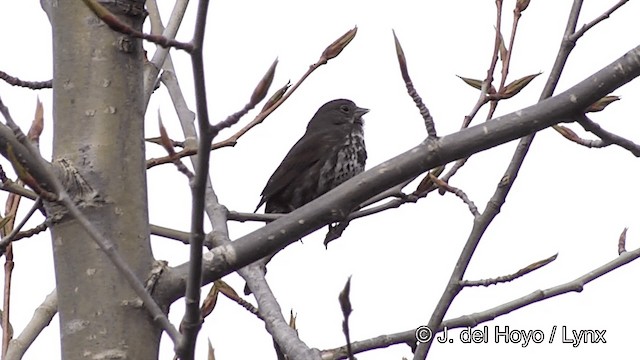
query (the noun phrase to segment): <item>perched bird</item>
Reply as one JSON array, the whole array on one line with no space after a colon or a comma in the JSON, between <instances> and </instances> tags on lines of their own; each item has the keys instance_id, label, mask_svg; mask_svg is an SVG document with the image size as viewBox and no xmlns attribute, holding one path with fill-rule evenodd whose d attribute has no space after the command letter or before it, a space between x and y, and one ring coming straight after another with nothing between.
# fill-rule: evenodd
<instances>
[{"instance_id":1,"label":"perched bird","mask_svg":"<svg viewBox=\"0 0 640 360\"><path fill-rule=\"evenodd\" d=\"M262 197L256 209L266 203L265 213L287 213L296 209L313 200L358 174L364 171L367 156L364 139L362 116L367 113L368 109L357 107L353 101L345 99L335 99L320 107L307 126L306 132L291 149L271 176L262 192ZM246 285L244 291L246 295L251 293ZM263 263L269 262L270 256Z\"/></svg>"},{"instance_id":2,"label":"perched bird","mask_svg":"<svg viewBox=\"0 0 640 360\"><path fill-rule=\"evenodd\" d=\"M354 102L344 99L338 99L329 102L320 107L308 124L306 132L290 150L268 181L262 193L262 197L256 210L266 202L266 213L287 213L298 208L320 196L354 176L364 171L367 155L364 140L362 116L367 113L368 109L357 107Z\"/></svg>"}]
</instances>

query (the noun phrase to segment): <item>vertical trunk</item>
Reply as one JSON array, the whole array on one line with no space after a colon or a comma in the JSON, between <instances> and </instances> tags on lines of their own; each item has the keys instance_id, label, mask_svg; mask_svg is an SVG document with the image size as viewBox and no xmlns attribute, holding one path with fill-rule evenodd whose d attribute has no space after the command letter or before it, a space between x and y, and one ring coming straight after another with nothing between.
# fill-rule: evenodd
<instances>
[{"instance_id":1,"label":"vertical trunk","mask_svg":"<svg viewBox=\"0 0 640 360\"><path fill-rule=\"evenodd\" d=\"M70 163L95 191L98 197L81 203L81 210L106 237L110 239L143 282L153 262L149 238L144 152L142 66L144 57L140 41L115 32L98 19L78 0L58 0L52 8L54 63L54 160L64 159ZM66 215L52 230L60 321L63 359L111 358L116 359L157 359L160 331L155 327L142 304L123 277L75 220ZM141 29L144 18L143 1L129 1L107 2L125 7L110 7L113 13L134 28ZM72 198L80 195L71 188Z\"/></svg>"}]
</instances>

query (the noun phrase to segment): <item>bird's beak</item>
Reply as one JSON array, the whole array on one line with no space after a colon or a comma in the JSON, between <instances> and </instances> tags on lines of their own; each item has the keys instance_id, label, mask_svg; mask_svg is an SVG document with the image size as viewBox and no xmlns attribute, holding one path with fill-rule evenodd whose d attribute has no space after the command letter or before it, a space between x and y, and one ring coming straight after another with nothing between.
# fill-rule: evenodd
<instances>
[{"instance_id":1,"label":"bird's beak","mask_svg":"<svg viewBox=\"0 0 640 360\"><path fill-rule=\"evenodd\" d=\"M355 117L358 118L362 117L362 116L370 111L369 109L364 108L356 107L355 112Z\"/></svg>"}]
</instances>

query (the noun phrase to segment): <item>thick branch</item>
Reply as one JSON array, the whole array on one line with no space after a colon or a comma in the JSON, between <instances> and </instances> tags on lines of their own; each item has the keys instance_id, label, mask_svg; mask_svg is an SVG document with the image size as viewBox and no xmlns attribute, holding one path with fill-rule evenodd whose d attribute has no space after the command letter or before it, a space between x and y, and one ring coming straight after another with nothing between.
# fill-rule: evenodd
<instances>
[{"instance_id":1,"label":"thick branch","mask_svg":"<svg viewBox=\"0 0 640 360\"><path fill-rule=\"evenodd\" d=\"M379 193L432 168L522 137L563 121L570 121L592 103L640 75L640 45L590 77L564 92L535 105L438 139L429 139L406 152L350 180L314 201L233 242L216 248L205 255L203 282L210 282L284 247L330 222L343 218L351 208L370 198L372 194ZM158 285L169 299L177 299L183 291L188 264L183 264L166 272Z\"/></svg>"}]
</instances>

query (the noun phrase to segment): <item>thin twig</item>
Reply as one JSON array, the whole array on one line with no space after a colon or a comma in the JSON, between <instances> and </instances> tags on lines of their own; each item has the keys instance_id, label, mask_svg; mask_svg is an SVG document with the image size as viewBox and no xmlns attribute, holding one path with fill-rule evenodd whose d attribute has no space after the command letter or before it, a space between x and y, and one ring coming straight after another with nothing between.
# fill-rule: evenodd
<instances>
[{"instance_id":1,"label":"thin twig","mask_svg":"<svg viewBox=\"0 0 640 360\"><path fill-rule=\"evenodd\" d=\"M407 184L415 179L415 177L407 180L395 186L372 197L354 209L347 217L336 224L329 224L329 229L324 239L323 244L327 247L329 242L333 241L339 238L352 220L370 215L397 207L407 203L416 203L419 199L424 198L431 192L437 189L433 184L433 178L437 178L444 170L444 166L439 166L429 171L413 193L408 195L401 191ZM389 197L396 197L396 198L378 206L367 208L363 210L358 210ZM462 196L470 206L471 211L478 211L473 204L463 192L457 196Z\"/></svg>"},{"instance_id":2,"label":"thin twig","mask_svg":"<svg viewBox=\"0 0 640 360\"><path fill-rule=\"evenodd\" d=\"M569 34L565 34L563 46L567 48L569 52L575 47L576 42L589 30L602 21L610 17L609 16L623 5L629 1L627 0L621 0L613 6L590 22L586 24L580 29ZM557 126L552 127L557 131L564 135L561 130L561 127ZM570 138L569 139L578 143L581 143L580 140L576 141ZM555 76L555 73L550 75Z\"/></svg>"},{"instance_id":3,"label":"thin twig","mask_svg":"<svg viewBox=\"0 0 640 360\"><path fill-rule=\"evenodd\" d=\"M213 139L219 134L219 132L234 125L246 114L265 98L274 78L276 67L278 63L278 59L276 59L265 74L256 87L248 103L239 111L229 116L224 120L215 125L211 125L210 130Z\"/></svg>"},{"instance_id":4,"label":"thin twig","mask_svg":"<svg viewBox=\"0 0 640 360\"><path fill-rule=\"evenodd\" d=\"M598 124L590 119L587 115L582 115L576 121L586 130L593 133L599 137L606 143L612 143L630 151L635 157L640 157L640 145L637 144L629 140L605 130Z\"/></svg>"},{"instance_id":5,"label":"thin twig","mask_svg":"<svg viewBox=\"0 0 640 360\"><path fill-rule=\"evenodd\" d=\"M501 180L482 215L474 219L472 230L453 270L448 284L431 316L427 326L431 329L439 328L446 313L456 296L462 289L460 282L483 235L496 216L510 191L527 154L536 133L534 133L521 139L519 144ZM550 97L553 93L572 47L567 46L567 42L563 41L557 55L555 63L540 97L541 100ZM582 0L575 0L569 15L563 40L574 33L578 17L582 4ZM431 340L418 344L414 353L414 360L425 360L433 341ZM502 2L500 0L496 1L498 7L502 7Z\"/></svg>"},{"instance_id":6,"label":"thin twig","mask_svg":"<svg viewBox=\"0 0 640 360\"><path fill-rule=\"evenodd\" d=\"M14 237L12 241L13 242L15 242L22 239L31 237L42 232L47 230L49 226L48 221L45 220L44 222L28 230L18 232Z\"/></svg>"},{"instance_id":7,"label":"thin twig","mask_svg":"<svg viewBox=\"0 0 640 360\"><path fill-rule=\"evenodd\" d=\"M409 75L406 58L400 43L394 31L393 32L396 53L402 77L404 81L409 95L412 99L419 110L422 117L429 137L437 137L434 120L419 94L417 92Z\"/></svg>"},{"instance_id":8,"label":"thin twig","mask_svg":"<svg viewBox=\"0 0 640 360\"><path fill-rule=\"evenodd\" d=\"M158 110L158 124L160 135L160 143L167 152L169 157L173 158L173 162L179 172L185 175L189 181L193 181L194 175L186 166L181 160L181 158L177 157L172 143L164 126L162 120L160 110Z\"/></svg>"},{"instance_id":9,"label":"thin twig","mask_svg":"<svg viewBox=\"0 0 640 360\"><path fill-rule=\"evenodd\" d=\"M162 23L157 4L155 0L147 0L145 4L149 13L152 34L161 34L164 38L174 39L179 29L185 14L189 0L178 0L174 1L174 6L165 29ZM171 62L169 55L169 48L157 46L154 55L145 67L143 76L144 90L144 98L145 110L147 107L151 96L157 83L159 71L167 62Z\"/></svg>"},{"instance_id":10,"label":"thin twig","mask_svg":"<svg viewBox=\"0 0 640 360\"><path fill-rule=\"evenodd\" d=\"M83 0L87 7L92 10L95 15L99 18L113 30L117 32L137 38L143 39L165 48L171 47L182 50L190 53L194 51L194 44L190 43L184 43L171 38L167 38L161 35L153 34L147 34L139 31L133 28L121 21L107 9L95 0Z\"/></svg>"},{"instance_id":11,"label":"thin twig","mask_svg":"<svg viewBox=\"0 0 640 360\"><path fill-rule=\"evenodd\" d=\"M502 21L502 0L496 0L496 18L494 42L494 48L491 54L491 58L486 77L482 84L481 90L478 99L469 114L464 117L461 127L461 129L467 128L480 110L485 104L489 102L489 95L496 91L492 84L494 77L493 77L499 58L500 51L503 41L501 33ZM446 174L441 177L444 182L448 182L466 163L468 159L466 157L456 161ZM509 71L503 69L503 73L505 74Z\"/></svg>"},{"instance_id":12,"label":"thin twig","mask_svg":"<svg viewBox=\"0 0 640 360\"><path fill-rule=\"evenodd\" d=\"M601 139L586 139L582 138L572 130L566 126L560 125L556 125L552 127L552 128L562 135L565 138L579 145L589 148L602 148L611 145L611 142L606 142Z\"/></svg>"},{"instance_id":13,"label":"thin twig","mask_svg":"<svg viewBox=\"0 0 640 360\"><path fill-rule=\"evenodd\" d=\"M211 313L217 301L218 292L229 299L242 307L258 318L264 321L265 320L256 307L242 298L234 289L221 279L215 281L209 293L203 302L201 309L203 319Z\"/></svg>"},{"instance_id":14,"label":"thin twig","mask_svg":"<svg viewBox=\"0 0 640 360\"><path fill-rule=\"evenodd\" d=\"M289 245L298 239L324 226L338 215L346 213L353 205L368 200L372 193L378 193L397 185L401 182L459 158L473 154L519 138L573 118L591 103L640 76L640 63L635 60L640 50L640 46L631 49L594 74L552 98L543 100L539 103L478 125L437 139L428 138L399 155L354 177L310 203L291 212L276 221L238 238L231 243L220 246L205 255L203 274L205 283L216 280ZM160 280L160 284L169 302L182 296L190 263L184 263L171 269L170 276ZM495 214L502 203L491 200L489 209ZM512 178L502 180L498 187L507 188L511 186ZM474 231L481 230L484 225L480 222ZM594 77L600 80L597 87L593 82ZM499 195L504 195L501 189Z\"/></svg>"},{"instance_id":15,"label":"thin twig","mask_svg":"<svg viewBox=\"0 0 640 360\"><path fill-rule=\"evenodd\" d=\"M259 114L248 124L227 139L211 144L210 150L213 150L225 147L232 147L236 145L238 140L246 133L254 127L261 123L295 92L296 89L316 70L323 65L325 65L329 60L326 55L327 49L331 48L331 44L323 53L317 62L311 65L307 71L302 76L294 85L290 87L286 86L287 90L280 98L267 108L263 108ZM159 165L174 161L168 157L152 158L147 161L147 169ZM198 153L197 148L186 148L176 153L178 157L192 156ZM352 29L343 35L334 43L338 42L342 39L352 39L357 32L357 27ZM342 46L345 46L349 43L347 42Z\"/></svg>"},{"instance_id":16,"label":"thin twig","mask_svg":"<svg viewBox=\"0 0 640 360\"><path fill-rule=\"evenodd\" d=\"M284 320L281 309L269 287L259 266L254 263L238 270L239 275L252 286L254 295L258 303L261 318L266 319L265 323L267 331L271 334L275 342L285 343L287 347L287 353L305 354L309 351L308 347L301 341ZM230 243L227 225L227 209L220 204L208 176L205 198L206 211L213 228L212 232L207 235L204 243L207 247L224 245ZM194 116L187 106L172 68L171 64L165 64L165 70L161 77L171 97L186 138L194 140L198 138L193 122ZM192 165L196 166L197 157L191 157Z\"/></svg>"},{"instance_id":17,"label":"thin twig","mask_svg":"<svg viewBox=\"0 0 640 360\"><path fill-rule=\"evenodd\" d=\"M459 328L473 327L492 320L534 303L572 292L581 292L586 285L606 274L640 258L640 248L630 252L626 252L599 267L587 272L583 275L573 280L550 288L539 290L486 310L443 321L437 328L429 329L433 337L445 328L449 330ZM356 354L397 344L415 344L417 331L424 330L424 326L396 333L387 334L364 340L353 342L351 346L352 351ZM346 346L321 351L324 358L333 359L345 359L348 355Z\"/></svg>"},{"instance_id":18,"label":"thin twig","mask_svg":"<svg viewBox=\"0 0 640 360\"><path fill-rule=\"evenodd\" d=\"M466 287L482 286L497 285L495 284L510 282L525 275L543 267L556 260L558 255L557 253L552 256L548 258L535 262L523 268L512 274L501 276L495 278L478 280L462 280L460 283L461 286Z\"/></svg>"},{"instance_id":19,"label":"thin twig","mask_svg":"<svg viewBox=\"0 0 640 360\"><path fill-rule=\"evenodd\" d=\"M568 37L570 41L575 41L581 37L590 29L602 21L610 17L612 14L614 12L629 1L627 0L620 0L616 4L596 18L590 22L584 25L578 30Z\"/></svg>"},{"instance_id":20,"label":"thin twig","mask_svg":"<svg viewBox=\"0 0 640 360\"><path fill-rule=\"evenodd\" d=\"M8 179L0 184L0 190L2 190L19 195L26 198L33 200L37 199L38 195L34 192L22 186L20 186L15 182L9 179Z\"/></svg>"},{"instance_id":21,"label":"thin twig","mask_svg":"<svg viewBox=\"0 0 640 360\"><path fill-rule=\"evenodd\" d=\"M441 189L450 192L460 198L468 207L472 215L475 217L481 216L474 202L470 200L464 191L458 188L454 187L432 175L430 175L435 185Z\"/></svg>"},{"instance_id":22,"label":"thin twig","mask_svg":"<svg viewBox=\"0 0 640 360\"><path fill-rule=\"evenodd\" d=\"M228 219L232 221L244 222L247 221L270 222L280 218L283 214L268 214L250 213L246 213L234 211L228 211Z\"/></svg>"},{"instance_id":23,"label":"thin twig","mask_svg":"<svg viewBox=\"0 0 640 360\"><path fill-rule=\"evenodd\" d=\"M45 182L50 186L55 193L53 195L57 201L65 206L69 212L85 230L127 280L134 291L142 300L153 320L159 324L172 340L175 344L179 341L181 336L177 330L171 323L163 311L151 296L145 289L144 286L127 263L118 252L111 240L104 237L78 208L64 188L62 184L49 167L45 160L40 156L38 151L16 124L12 118L7 108L0 99L0 111L6 119L7 124L16 135L15 136L33 157L35 163L31 165L42 174L43 178L38 180L39 184Z\"/></svg>"},{"instance_id":24,"label":"thin twig","mask_svg":"<svg viewBox=\"0 0 640 360\"><path fill-rule=\"evenodd\" d=\"M160 226L156 225L150 224L150 233L153 235L159 236L179 241L185 244L189 244L189 238L190 234L187 232L180 231Z\"/></svg>"},{"instance_id":25,"label":"thin twig","mask_svg":"<svg viewBox=\"0 0 640 360\"><path fill-rule=\"evenodd\" d=\"M505 52L504 56L502 59L502 66L500 82L496 96L501 97L499 96L505 92L505 86L509 71L513 52L513 49L518 28L519 21L523 12L516 3L514 10L514 14L508 47ZM492 100L490 103L490 108L486 117L487 120L493 118L498 104L498 100ZM501 28L498 23L496 30L496 36L499 37L500 42L502 42ZM494 60L496 55L494 50Z\"/></svg>"},{"instance_id":26,"label":"thin twig","mask_svg":"<svg viewBox=\"0 0 640 360\"><path fill-rule=\"evenodd\" d=\"M35 211L39 209L42 204L42 200L39 196L34 203L31 208L18 225L7 235L3 237L0 241L0 254L4 253L4 251L8 245L12 242L20 231L35 212Z\"/></svg>"},{"instance_id":27,"label":"thin twig","mask_svg":"<svg viewBox=\"0 0 640 360\"><path fill-rule=\"evenodd\" d=\"M183 148L186 146L185 141L179 141L171 139L169 139L172 146L174 147ZM145 141L151 143L155 144L160 145L162 146L162 142L161 137L152 137L150 138L146 138Z\"/></svg>"},{"instance_id":28,"label":"thin twig","mask_svg":"<svg viewBox=\"0 0 640 360\"><path fill-rule=\"evenodd\" d=\"M26 87L35 90L46 88L52 88L52 80L42 81L26 81L10 75L3 71L0 71L0 78L9 84L13 86Z\"/></svg>"}]
</instances>

